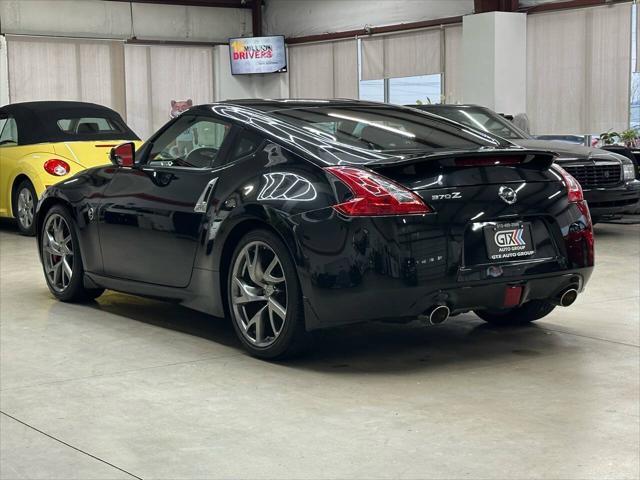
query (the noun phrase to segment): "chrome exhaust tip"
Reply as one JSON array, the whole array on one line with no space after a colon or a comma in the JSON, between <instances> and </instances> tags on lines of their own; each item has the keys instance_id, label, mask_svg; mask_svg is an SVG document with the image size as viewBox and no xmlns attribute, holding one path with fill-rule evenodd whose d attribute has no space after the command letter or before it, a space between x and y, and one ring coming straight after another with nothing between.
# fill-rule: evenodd
<instances>
[{"instance_id":1,"label":"chrome exhaust tip","mask_svg":"<svg viewBox=\"0 0 640 480\"><path fill-rule=\"evenodd\" d=\"M576 300L578 296L578 291L574 288L570 288L563 292L559 299L559 305L563 307L568 307L573 304Z\"/></svg>"},{"instance_id":2,"label":"chrome exhaust tip","mask_svg":"<svg viewBox=\"0 0 640 480\"><path fill-rule=\"evenodd\" d=\"M436 325L441 324L449 318L450 314L450 310L448 306L444 305L435 305L426 311L423 317L430 325Z\"/></svg>"}]
</instances>

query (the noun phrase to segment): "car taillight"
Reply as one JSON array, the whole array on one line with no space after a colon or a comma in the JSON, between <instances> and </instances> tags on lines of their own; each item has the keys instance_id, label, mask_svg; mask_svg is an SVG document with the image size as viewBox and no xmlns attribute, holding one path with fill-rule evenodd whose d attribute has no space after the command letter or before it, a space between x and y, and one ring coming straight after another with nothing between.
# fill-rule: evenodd
<instances>
[{"instance_id":1,"label":"car taillight","mask_svg":"<svg viewBox=\"0 0 640 480\"><path fill-rule=\"evenodd\" d=\"M397 184L390 180L369 170L355 167L340 166L324 168L330 173L342 181L353 193L354 198L340 204L334 205L334 209L348 216L374 216L420 214L429 213L433 211L429 206L425 204L419 196L402 186Z\"/></svg>"},{"instance_id":2,"label":"car taillight","mask_svg":"<svg viewBox=\"0 0 640 480\"><path fill-rule=\"evenodd\" d=\"M571 175L567 171L557 164L553 164L552 168L561 175L564 183L567 188L569 201L575 203L583 201L584 199L583 191L578 181Z\"/></svg>"},{"instance_id":3,"label":"car taillight","mask_svg":"<svg viewBox=\"0 0 640 480\"><path fill-rule=\"evenodd\" d=\"M570 203L575 203L580 213L580 218L571 224L565 238L567 247L568 257L572 264L576 267L588 267L594 265L595 241L594 243L593 227L589 209L587 203L584 199L583 191L578 181L564 169L557 164L553 164L552 169L556 171L562 178L563 182L567 188L568 199Z\"/></svg>"},{"instance_id":4,"label":"car taillight","mask_svg":"<svg viewBox=\"0 0 640 480\"><path fill-rule=\"evenodd\" d=\"M70 167L68 163L62 160L58 159L51 159L46 161L43 166L45 171L50 174L56 176L63 176L69 173Z\"/></svg>"}]
</instances>

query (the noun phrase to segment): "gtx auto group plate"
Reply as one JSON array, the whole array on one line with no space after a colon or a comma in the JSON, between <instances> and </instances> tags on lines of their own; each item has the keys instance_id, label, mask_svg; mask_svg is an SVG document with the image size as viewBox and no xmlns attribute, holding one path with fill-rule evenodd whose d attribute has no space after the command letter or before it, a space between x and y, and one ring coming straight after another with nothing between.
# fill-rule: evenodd
<instances>
[{"instance_id":1,"label":"gtx auto group plate","mask_svg":"<svg viewBox=\"0 0 640 480\"><path fill-rule=\"evenodd\" d=\"M511 222L509 223L499 223L484 227L484 235L488 258L493 261L514 260L529 257L535 253L535 250L532 239L530 223L522 222Z\"/></svg>"}]
</instances>

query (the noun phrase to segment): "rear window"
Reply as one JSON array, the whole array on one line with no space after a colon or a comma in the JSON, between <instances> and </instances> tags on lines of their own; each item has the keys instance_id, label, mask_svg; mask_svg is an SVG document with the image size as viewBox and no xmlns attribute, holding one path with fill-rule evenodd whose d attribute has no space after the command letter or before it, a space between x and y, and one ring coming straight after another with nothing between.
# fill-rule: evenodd
<instances>
[{"instance_id":1,"label":"rear window","mask_svg":"<svg viewBox=\"0 0 640 480\"><path fill-rule=\"evenodd\" d=\"M487 111L483 109L477 109L464 107L460 108L443 106L438 107L426 108L425 111L444 117L475 129L477 129L508 139L521 139L528 138L527 134L521 131L510 121L496 113Z\"/></svg>"},{"instance_id":2,"label":"rear window","mask_svg":"<svg viewBox=\"0 0 640 480\"><path fill-rule=\"evenodd\" d=\"M475 149L482 146L496 146L499 141L492 136L484 136L475 131L466 130L411 110L389 106L323 106L270 111L270 114L288 123L293 124L307 131L334 141L363 149L381 152L451 149Z\"/></svg>"},{"instance_id":3,"label":"rear window","mask_svg":"<svg viewBox=\"0 0 640 480\"><path fill-rule=\"evenodd\" d=\"M113 118L103 117L79 117L77 118L63 118L57 120L57 125L60 130L66 134L82 136L84 135L109 134L124 133L126 128Z\"/></svg>"}]
</instances>

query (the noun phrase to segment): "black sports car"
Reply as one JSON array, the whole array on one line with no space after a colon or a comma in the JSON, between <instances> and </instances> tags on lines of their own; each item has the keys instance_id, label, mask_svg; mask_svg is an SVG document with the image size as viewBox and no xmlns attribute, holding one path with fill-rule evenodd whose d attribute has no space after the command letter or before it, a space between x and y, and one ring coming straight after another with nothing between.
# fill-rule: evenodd
<instances>
[{"instance_id":1,"label":"black sports car","mask_svg":"<svg viewBox=\"0 0 640 480\"><path fill-rule=\"evenodd\" d=\"M553 163L553 153L517 147L499 138L409 108L359 101L253 101L197 105L167 124L134 153L131 143L112 149L112 165L91 169L48 189L38 205L37 228L40 253L47 284L55 297L69 302L95 298L106 288L175 301L217 316L230 316L239 338L250 354L271 359L298 351L314 329L378 319L410 320L419 317L429 323L442 323L449 315L473 310L484 320L500 324L525 323L545 316L557 305L569 306L588 281L595 259L590 215L577 181Z\"/></svg>"},{"instance_id":2,"label":"black sports car","mask_svg":"<svg viewBox=\"0 0 640 480\"><path fill-rule=\"evenodd\" d=\"M563 141L539 138L535 138L518 128L511 122L488 108L476 105L447 105L433 104L413 107L427 112L436 114L474 128L497 135L525 148L544 149L558 153L556 162L577 179L584 190L584 195L588 203L594 222L617 216L637 209L640 199L640 180L636 179L635 164L625 156L606 150L578 145Z\"/></svg>"}]
</instances>

